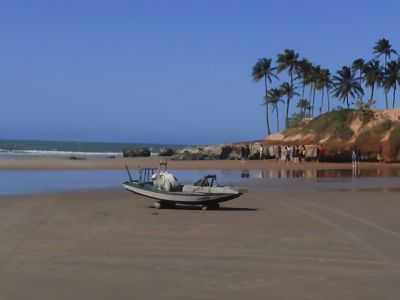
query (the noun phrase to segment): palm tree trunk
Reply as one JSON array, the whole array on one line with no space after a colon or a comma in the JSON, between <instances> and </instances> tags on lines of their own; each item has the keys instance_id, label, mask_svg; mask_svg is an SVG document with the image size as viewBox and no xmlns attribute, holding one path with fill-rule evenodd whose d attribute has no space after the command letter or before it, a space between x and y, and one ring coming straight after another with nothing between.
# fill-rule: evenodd
<instances>
[{"instance_id":1,"label":"palm tree trunk","mask_svg":"<svg viewBox=\"0 0 400 300\"><path fill-rule=\"evenodd\" d=\"M313 86L311 82L309 89L309 94L308 101L311 106L311 104L312 98ZM311 111L312 107L310 106L307 110L308 110L308 117L311 117Z\"/></svg>"},{"instance_id":2,"label":"palm tree trunk","mask_svg":"<svg viewBox=\"0 0 400 300\"><path fill-rule=\"evenodd\" d=\"M291 74L289 74L290 76L290 83L292 88L293 86L293 73L291 69L289 73Z\"/></svg>"},{"instance_id":3,"label":"palm tree trunk","mask_svg":"<svg viewBox=\"0 0 400 300\"><path fill-rule=\"evenodd\" d=\"M288 95L287 99L286 108L286 129L290 128L289 127L289 108L290 102L290 98Z\"/></svg>"},{"instance_id":4,"label":"palm tree trunk","mask_svg":"<svg viewBox=\"0 0 400 300\"><path fill-rule=\"evenodd\" d=\"M328 112L330 112L330 91L328 87L327 90L327 100L328 108Z\"/></svg>"},{"instance_id":5,"label":"palm tree trunk","mask_svg":"<svg viewBox=\"0 0 400 300\"><path fill-rule=\"evenodd\" d=\"M348 110L350 108L349 101L349 96L346 96L346 101Z\"/></svg>"},{"instance_id":6,"label":"palm tree trunk","mask_svg":"<svg viewBox=\"0 0 400 300\"><path fill-rule=\"evenodd\" d=\"M270 135L271 133L269 121L269 105L268 103L264 104L266 105L266 116L267 130L267 134Z\"/></svg>"},{"instance_id":7,"label":"palm tree trunk","mask_svg":"<svg viewBox=\"0 0 400 300\"><path fill-rule=\"evenodd\" d=\"M268 103L264 104L266 105L266 118L267 130L267 134L269 135L271 134L269 120L269 105Z\"/></svg>"},{"instance_id":8,"label":"palm tree trunk","mask_svg":"<svg viewBox=\"0 0 400 300\"><path fill-rule=\"evenodd\" d=\"M387 89L384 88L385 100L386 109L389 109L388 98L388 93ZM385 55L385 71L386 73L387 65L387 55Z\"/></svg>"},{"instance_id":9,"label":"palm tree trunk","mask_svg":"<svg viewBox=\"0 0 400 300\"><path fill-rule=\"evenodd\" d=\"M312 117L314 117L314 112L315 102L316 90L314 86L313 90L313 94L312 105Z\"/></svg>"},{"instance_id":10,"label":"palm tree trunk","mask_svg":"<svg viewBox=\"0 0 400 300\"><path fill-rule=\"evenodd\" d=\"M362 71L360 68L359 72L360 78L359 79L359 83L362 88ZM362 95L360 95L360 102L363 103Z\"/></svg>"},{"instance_id":11,"label":"palm tree trunk","mask_svg":"<svg viewBox=\"0 0 400 300\"><path fill-rule=\"evenodd\" d=\"M321 106L320 104L320 114L322 114L323 107L324 103L324 89L322 89Z\"/></svg>"},{"instance_id":12,"label":"palm tree trunk","mask_svg":"<svg viewBox=\"0 0 400 300\"><path fill-rule=\"evenodd\" d=\"M286 112L286 128L289 128L289 113L290 101L291 97L288 95L287 101ZM289 71L290 80L290 84L293 89L293 75L292 71Z\"/></svg>"},{"instance_id":13,"label":"palm tree trunk","mask_svg":"<svg viewBox=\"0 0 400 300\"><path fill-rule=\"evenodd\" d=\"M267 134L270 135L271 133L269 121L269 105L267 100L265 104L266 108L266 116L267 130ZM265 88L265 95L267 96L268 93L267 78L268 77L264 76Z\"/></svg>"},{"instance_id":14,"label":"palm tree trunk","mask_svg":"<svg viewBox=\"0 0 400 300\"><path fill-rule=\"evenodd\" d=\"M371 88L371 96L370 100L373 100L375 85L374 83Z\"/></svg>"},{"instance_id":15,"label":"palm tree trunk","mask_svg":"<svg viewBox=\"0 0 400 300\"><path fill-rule=\"evenodd\" d=\"M393 90L393 105L392 103L393 107L392 106L393 110L395 107L396 93L396 85L395 83Z\"/></svg>"},{"instance_id":16,"label":"palm tree trunk","mask_svg":"<svg viewBox=\"0 0 400 300\"><path fill-rule=\"evenodd\" d=\"M279 125L279 118L278 105L276 105L276 116L277 128L277 132L281 131L280 130Z\"/></svg>"},{"instance_id":17,"label":"palm tree trunk","mask_svg":"<svg viewBox=\"0 0 400 300\"><path fill-rule=\"evenodd\" d=\"M384 92L385 96L385 106L387 110L389 108L388 103L388 97L386 89Z\"/></svg>"}]
</instances>

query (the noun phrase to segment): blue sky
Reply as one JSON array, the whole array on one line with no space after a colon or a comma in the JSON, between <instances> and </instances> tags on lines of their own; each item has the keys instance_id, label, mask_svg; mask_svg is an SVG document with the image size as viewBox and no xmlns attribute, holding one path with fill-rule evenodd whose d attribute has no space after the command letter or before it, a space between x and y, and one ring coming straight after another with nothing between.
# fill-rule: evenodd
<instances>
[{"instance_id":1,"label":"blue sky","mask_svg":"<svg viewBox=\"0 0 400 300\"><path fill-rule=\"evenodd\" d=\"M311 60L333 71L359 57L372 58L372 48L376 40L382 37L389 38L395 48L400 49L400 36L398 16L400 5L399 1L284 1L189 1L72 1L16 1L0 2L0 30L2 41L0 48L0 99L1 103L0 138L163 143L218 143L262 138L265 134L264 108L261 106L263 87L250 79L251 67L257 59L264 56L273 58L285 48L292 48Z\"/></svg>"}]
</instances>

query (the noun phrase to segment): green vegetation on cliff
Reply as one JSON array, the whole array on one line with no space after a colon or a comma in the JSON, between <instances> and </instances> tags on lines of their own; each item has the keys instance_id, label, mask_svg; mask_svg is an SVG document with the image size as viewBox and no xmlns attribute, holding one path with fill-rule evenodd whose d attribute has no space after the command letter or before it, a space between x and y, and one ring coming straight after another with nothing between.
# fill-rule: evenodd
<instances>
[{"instance_id":1,"label":"green vegetation on cliff","mask_svg":"<svg viewBox=\"0 0 400 300\"><path fill-rule=\"evenodd\" d=\"M354 134L353 130L351 129L350 125L353 119L358 115L358 111L350 109L340 109L342 110L337 110L323 114L309 121L295 120L297 121L292 120L292 127L283 132L284 136L289 137L297 134L306 135L313 135L315 142L324 139L338 139L347 140L351 138Z\"/></svg>"},{"instance_id":2,"label":"green vegetation on cliff","mask_svg":"<svg viewBox=\"0 0 400 300\"><path fill-rule=\"evenodd\" d=\"M325 138L329 137L329 139L336 138L345 140L349 139L353 136L354 132L350 127L351 122L356 114L355 110L347 109L342 110L338 110L318 116L318 117L313 119L304 126L304 131L308 133L312 133L316 135L317 139Z\"/></svg>"}]
</instances>

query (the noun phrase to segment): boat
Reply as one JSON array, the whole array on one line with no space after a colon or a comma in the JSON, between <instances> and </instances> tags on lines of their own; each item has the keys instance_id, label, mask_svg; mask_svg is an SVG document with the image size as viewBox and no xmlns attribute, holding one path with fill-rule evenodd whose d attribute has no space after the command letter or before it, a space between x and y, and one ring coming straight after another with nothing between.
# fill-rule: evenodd
<instances>
[{"instance_id":1,"label":"boat","mask_svg":"<svg viewBox=\"0 0 400 300\"><path fill-rule=\"evenodd\" d=\"M191 185L184 185L178 184L176 177L164 169L151 169L147 168L139 170L139 179L133 180L128 167L126 166L129 178L130 179L122 184L127 191L155 200L154 207L159 209L162 208L172 208L178 205L193 205L200 206L203 210L216 209L220 207L219 203L231 200L240 197L244 191L227 186L221 186L217 184L217 179L216 175L209 175L205 176Z\"/></svg>"}]
</instances>

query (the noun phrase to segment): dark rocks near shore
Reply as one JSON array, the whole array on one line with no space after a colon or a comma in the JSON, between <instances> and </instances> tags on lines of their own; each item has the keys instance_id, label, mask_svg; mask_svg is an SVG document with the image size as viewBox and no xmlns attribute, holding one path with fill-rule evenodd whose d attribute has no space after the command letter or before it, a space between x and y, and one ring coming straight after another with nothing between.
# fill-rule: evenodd
<instances>
[{"instance_id":1,"label":"dark rocks near shore","mask_svg":"<svg viewBox=\"0 0 400 300\"><path fill-rule=\"evenodd\" d=\"M151 156L151 152L150 149L146 148L134 148L136 149L131 149L123 150L123 157L147 157Z\"/></svg>"},{"instance_id":2,"label":"dark rocks near shore","mask_svg":"<svg viewBox=\"0 0 400 300\"><path fill-rule=\"evenodd\" d=\"M175 152L177 153L170 158L173 160L239 160L243 159L248 160L281 159L278 148L282 146L272 145L268 145L258 142L251 143L247 142L248 143L220 145L213 145L202 147L184 148ZM313 161L317 159L318 146L314 145L307 145L304 160ZM346 152L345 159L348 157Z\"/></svg>"},{"instance_id":3,"label":"dark rocks near shore","mask_svg":"<svg viewBox=\"0 0 400 300\"><path fill-rule=\"evenodd\" d=\"M186 151L188 150L175 154L172 158L174 160L203 160L207 159L207 156L200 153L196 153L191 151Z\"/></svg>"},{"instance_id":4,"label":"dark rocks near shore","mask_svg":"<svg viewBox=\"0 0 400 300\"><path fill-rule=\"evenodd\" d=\"M245 146L233 145L226 145L221 147L221 151L219 155L219 159L226 160L236 160L247 157L246 156L246 152L243 149L247 148Z\"/></svg>"},{"instance_id":5,"label":"dark rocks near shore","mask_svg":"<svg viewBox=\"0 0 400 300\"><path fill-rule=\"evenodd\" d=\"M212 145L203 147L187 148L179 150L170 159L177 160L233 160L248 159L252 153L250 149L249 145L243 144L233 144L229 145ZM260 157L259 153L257 157Z\"/></svg>"},{"instance_id":6,"label":"dark rocks near shore","mask_svg":"<svg viewBox=\"0 0 400 300\"><path fill-rule=\"evenodd\" d=\"M218 146L207 146L209 147L188 148L182 149L177 151L176 154L171 157L171 159L176 160L214 160L219 159L219 151Z\"/></svg>"},{"instance_id":7,"label":"dark rocks near shore","mask_svg":"<svg viewBox=\"0 0 400 300\"><path fill-rule=\"evenodd\" d=\"M86 157L81 157L72 155L72 156L69 157L70 160L86 160Z\"/></svg>"},{"instance_id":8,"label":"dark rocks near shore","mask_svg":"<svg viewBox=\"0 0 400 300\"><path fill-rule=\"evenodd\" d=\"M159 156L168 157L172 156L176 154L176 151L174 149L170 148L161 148L159 152Z\"/></svg>"},{"instance_id":9,"label":"dark rocks near shore","mask_svg":"<svg viewBox=\"0 0 400 300\"><path fill-rule=\"evenodd\" d=\"M240 159L251 160L276 159L281 160L278 153L282 151L284 145L269 145L256 142L254 143L233 144L221 145L212 145L201 147L197 147L185 148L176 150L169 148L160 149L159 154L160 157L168 157L172 160L242 160ZM352 148L326 148L321 145L305 145L306 150L303 159L306 161L313 161L317 160L323 162L350 162L352 155ZM123 151L123 157L147 157L151 156L151 151L147 148L137 148ZM360 159L363 161L377 161L377 156L376 151L362 151ZM383 147L382 156L388 155L384 151L391 148ZM79 160L79 157L70 157L71 160Z\"/></svg>"}]
</instances>

